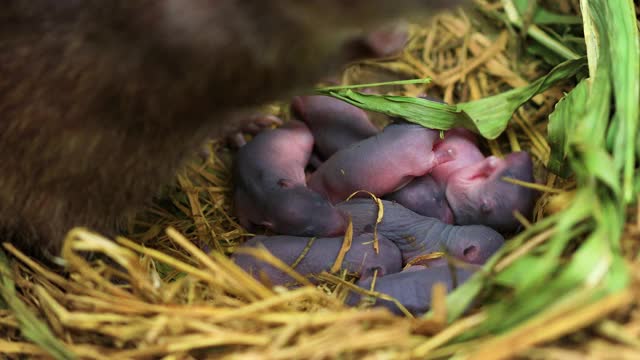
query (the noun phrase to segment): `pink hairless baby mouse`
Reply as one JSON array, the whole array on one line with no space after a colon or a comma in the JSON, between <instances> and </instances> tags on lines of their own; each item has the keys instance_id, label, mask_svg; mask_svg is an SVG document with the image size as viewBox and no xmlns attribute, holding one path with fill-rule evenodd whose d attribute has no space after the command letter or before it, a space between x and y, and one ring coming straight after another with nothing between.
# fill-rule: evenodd
<instances>
[{"instance_id":1,"label":"pink hairless baby mouse","mask_svg":"<svg viewBox=\"0 0 640 360\"><path fill-rule=\"evenodd\" d=\"M346 227L346 219L326 198L306 187L304 169L308 161L313 145L313 137L306 125L298 121L289 121L282 127L260 133L251 141L239 149L234 166L234 205L241 225L250 230L257 225L261 225L280 234L303 236L334 236L343 234Z\"/></svg>"}]
</instances>

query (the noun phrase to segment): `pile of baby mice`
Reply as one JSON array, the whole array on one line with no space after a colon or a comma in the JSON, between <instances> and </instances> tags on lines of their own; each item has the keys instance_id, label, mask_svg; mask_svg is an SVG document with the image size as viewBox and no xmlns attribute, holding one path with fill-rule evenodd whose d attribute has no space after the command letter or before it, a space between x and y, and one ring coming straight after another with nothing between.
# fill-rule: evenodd
<instances>
[{"instance_id":1,"label":"pile of baby mice","mask_svg":"<svg viewBox=\"0 0 640 360\"><path fill-rule=\"evenodd\" d=\"M251 232L263 227L278 235L253 237L243 247L263 247L299 273L308 277L332 269L342 249L348 224L352 223L352 242L338 266L359 278L357 286L390 295L416 316L429 310L432 285L439 281L451 289L471 276L475 270L504 244L503 234L516 232L520 225L515 213L527 216L532 212L535 193L529 188L515 184L504 178L533 182L532 160L526 152L513 153L503 158L482 155L474 134L464 129L453 129L443 133L398 119L380 131L364 111L340 100L325 96L294 97L291 108L294 119L277 128L261 132L238 151L234 166L234 207L241 225ZM290 275L255 257L238 253L234 257L237 264L257 278L275 286L296 283ZM376 303L397 313L401 310L393 302L378 299ZM346 303L355 304L361 302L361 295L351 292ZM453 267L447 259L455 259L469 266ZM375 288L370 288L375 278Z\"/></svg>"}]
</instances>

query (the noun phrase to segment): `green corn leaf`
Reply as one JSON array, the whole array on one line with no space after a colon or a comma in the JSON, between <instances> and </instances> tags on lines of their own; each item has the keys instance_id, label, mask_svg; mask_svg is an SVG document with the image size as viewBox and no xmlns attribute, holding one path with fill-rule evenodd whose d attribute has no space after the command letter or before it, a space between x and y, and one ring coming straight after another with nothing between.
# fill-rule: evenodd
<instances>
[{"instance_id":1,"label":"green corn leaf","mask_svg":"<svg viewBox=\"0 0 640 360\"><path fill-rule=\"evenodd\" d=\"M525 255L517 260L508 270L502 271L496 274L492 280L497 284L502 286L514 288L518 287L521 280L528 277L531 270L535 268L539 261L537 257L533 255Z\"/></svg>"},{"instance_id":2,"label":"green corn leaf","mask_svg":"<svg viewBox=\"0 0 640 360\"><path fill-rule=\"evenodd\" d=\"M569 60L559 65L553 69L545 76L539 79L527 86L509 91L501 94L471 102L459 104L459 108L467 113L471 117L478 128L477 132L489 139L495 139L504 131L513 113L523 104L534 96L546 90L554 84L562 80L565 80L577 74L586 64L584 58L577 60Z\"/></svg>"},{"instance_id":3,"label":"green corn leaf","mask_svg":"<svg viewBox=\"0 0 640 360\"><path fill-rule=\"evenodd\" d=\"M487 334L505 332L525 322L534 315L539 315L552 306L559 303L564 298L582 289L601 288L584 299L585 303L597 300L611 291L618 291L624 288L628 282L626 271L620 268L620 257L615 255L611 250L607 241L603 241L607 234L605 229L597 229L586 239L584 244L578 249L569 263L564 267L558 266L558 262L544 262L539 259L524 258L530 270L534 270L541 265L549 267L554 266L556 271L545 276L543 283L538 286L531 287L514 296L506 296L500 301L484 307L488 314L487 320L477 328L463 335L457 340L463 340ZM536 276L529 272L525 277ZM527 271L523 268L519 271ZM614 270L612 274L608 272Z\"/></svg>"},{"instance_id":4,"label":"green corn leaf","mask_svg":"<svg viewBox=\"0 0 640 360\"><path fill-rule=\"evenodd\" d=\"M383 113L392 116L401 117L409 121L414 122L427 127L440 130L446 130L457 126L464 127L477 132L475 128L473 120L465 113L459 110L456 106L448 105L437 102L419 98L400 96L379 95L357 92L347 89L348 90L330 91L318 90L322 94L332 96L366 110Z\"/></svg>"},{"instance_id":5,"label":"green corn leaf","mask_svg":"<svg viewBox=\"0 0 640 360\"><path fill-rule=\"evenodd\" d=\"M453 321L462 315L467 309L473 300L477 297L481 290L487 286L487 279L486 272L482 271L474 275L447 297L448 320ZM560 216L556 214L537 222L504 245L495 256L488 260L485 269L492 269L505 253L506 254L516 249L528 238L554 225ZM425 316L429 317L433 314L428 312Z\"/></svg>"},{"instance_id":6,"label":"green corn leaf","mask_svg":"<svg viewBox=\"0 0 640 360\"><path fill-rule=\"evenodd\" d=\"M622 187L624 202L629 203L634 199L633 180L636 158L635 144L638 130L638 123L640 116L640 39L637 22L634 15L635 11L634 2L630 0L609 1L600 0L593 2L592 12L603 44L603 50L608 52L607 56L615 61L611 63L610 71L612 79L615 109L612 128L615 132L614 141L612 151L615 164L618 170L623 170L623 181Z\"/></svg>"},{"instance_id":7,"label":"green corn leaf","mask_svg":"<svg viewBox=\"0 0 640 360\"><path fill-rule=\"evenodd\" d=\"M620 185L618 179L617 172L615 168L613 160L608 152L601 149L597 149L584 154L583 155L585 172L603 182L612 190L616 193L620 193Z\"/></svg>"},{"instance_id":8,"label":"green corn leaf","mask_svg":"<svg viewBox=\"0 0 640 360\"><path fill-rule=\"evenodd\" d=\"M637 98L626 93L618 100L620 89L630 89L631 94L640 83L640 77L634 75L627 84L621 85L621 75L613 75L616 64L612 43L618 38L611 34L617 17L627 16L627 21L635 22L634 11L618 3L601 0L582 0L583 14L589 18L593 14L593 22L585 21L585 35L588 40L590 79L583 81L557 105L549 125L549 135L552 147L552 159L549 164L557 171L570 170L574 172L579 186L570 206L559 214L552 226L554 233L548 241L506 268L483 288L474 283L467 288L463 285L449 296L450 301L466 301L459 296L476 295L494 285L511 288L511 292L500 301L483 306L488 317L485 321L455 340L459 341L489 334L499 334L524 325L542 321L560 307L585 305L628 286L629 276L621 255L620 240L625 220L624 183L618 173L627 164L614 159L624 159L631 154L635 164L635 142L621 139L631 127L637 126L638 117L635 109L638 105ZM490 268L514 248L510 247L498 254L487 263L486 268ZM610 103L613 96L616 106L616 114L611 122ZM583 241L576 250L569 246L583 237ZM638 190L640 182L632 176L632 185ZM637 33L637 29L625 32L623 38ZM531 238L534 224L523 238ZM628 107L619 112L618 103ZM572 249L573 256L567 257L567 249ZM625 22L621 22L618 32L625 28ZM470 280L478 282L483 280L478 277ZM635 102L633 106L629 106L632 98ZM635 176L639 172L632 167ZM450 317L455 319L459 312Z\"/></svg>"},{"instance_id":9,"label":"green corn leaf","mask_svg":"<svg viewBox=\"0 0 640 360\"><path fill-rule=\"evenodd\" d=\"M534 96L544 91L557 82L567 79L575 75L586 66L584 58L576 60L569 60L555 67L550 73L527 86L505 92L501 94L455 106L413 97L377 95L358 92L349 89L337 90L333 88L316 90L320 94L332 96L366 110L378 112L393 116L400 117L412 122L434 129L445 130L455 127L464 127L488 139L495 139L504 131L514 112L519 107Z\"/></svg>"},{"instance_id":10,"label":"green corn leaf","mask_svg":"<svg viewBox=\"0 0 640 360\"><path fill-rule=\"evenodd\" d=\"M566 57L558 54L557 52L550 49L546 46L538 42L533 42L527 45L526 50L528 55L536 56L541 58L548 64L555 67L565 61ZM583 51L577 53L583 53Z\"/></svg>"},{"instance_id":11,"label":"green corn leaf","mask_svg":"<svg viewBox=\"0 0 640 360\"><path fill-rule=\"evenodd\" d=\"M504 0L502 1L505 13L505 17L509 24L524 30L527 36L535 40L548 49L567 60L577 59L581 56L562 42L555 38L540 27L530 21L535 21L535 19L525 18L524 21L521 14L513 0ZM525 11L536 11L536 7L534 6L529 10L529 4L525 4ZM533 2L527 2L535 5L535 1Z\"/></svg>"},{"instance_id":12,"label":"green corn leaf","mask_svg":"<svg viewBox=\"0 0 640 360\"><path fill-rule=\"evenodd\" d=\"M589 101L588 96L589 95L587 82L583 80L570 92L561 100L557 103L554 111L550 114L548 122L548 138L551 151L549 161L547 165L550 170L558 175L566 178L572 173L568 163L568 159L570 148L570 137L577 122L584 117L585 109Z\"/></svg>"},{"instance_id":13,"label":"green corn leaf","mask_svg":"<svg viewBox=\"0 0 640 360\"><path fill-rule=\"evenodd\" d=\"M577 24L581 24L581 18L577 16L560 14L549 11L544 8L537 6L533 9L534 13L531 20L533 24L541 25L558 24L572 25ZM522 16L526 14L530 6L531 0L513 0L514 5Z\"/></svg>"}]
</instances>

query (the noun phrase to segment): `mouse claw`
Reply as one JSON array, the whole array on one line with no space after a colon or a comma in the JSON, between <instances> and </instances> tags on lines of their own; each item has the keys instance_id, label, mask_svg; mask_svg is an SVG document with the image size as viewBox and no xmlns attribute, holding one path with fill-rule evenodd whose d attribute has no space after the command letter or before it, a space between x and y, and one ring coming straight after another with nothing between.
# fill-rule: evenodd
<instances>
[{"instance_id":1,"label":"mouse claw","mask_svg":"<svg viewBox=\"0 0 640 360\"><path fill-rule=\"evenodd\" d=\"M251 117L248 121L247 125L242 128L242 132L250 134L255 135L264 130L271 127L280 126L284 123L281 119L274 115L256 115Z\"/></svg>"},{"instance_id":2,"label":"mouse claw","mask_svg":"<svg viewBox=\"0 0 640 360\"><path fill-rule=\"evenodd\" d=\"M232 148L237 149L245 145L246 141L243 134L248 134L254 136L268 128L280 126L283 124L283 121L275 115L256 114L248 117L244 126L237 132L227 137L227 142Z\"/></svg>"},{"instance_id":3,"label":"mouse claw","mask_svg":"<svg viewBox=\"0 0 640 360\"><path fill-rule=\"evenodd\" d=\"M265 115L261 114L252 116L247 120L247 123L240 131L254 136L265 129L276 126L279 126L283 124L282 120L278 117L274 115Z\"/></svg>"},{"instance_id":4,"label":"mouse claw","mask_svg":"<svg viewBox=\"0 0 640 360\"><path fill-rule=\"evenodd\" d=\"M246 141L242 133L239 132L234 134L228 138L228 141L233 148L239 148L245 145L246 145Z\"/></svg>"}]
</instances>

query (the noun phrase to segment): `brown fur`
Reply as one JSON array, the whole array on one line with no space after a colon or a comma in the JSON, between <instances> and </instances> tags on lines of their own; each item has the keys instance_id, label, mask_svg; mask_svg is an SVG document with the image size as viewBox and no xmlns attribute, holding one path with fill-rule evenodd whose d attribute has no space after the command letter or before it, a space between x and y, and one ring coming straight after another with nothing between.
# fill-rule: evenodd
<instances>
[{"instance_id":1,"label":"brown fur","mask_svg":"<svg viewBox=\"0 0 640 360\"><path fill-rule=\"evenodd\" d=\"M303 89L354 54L345 49L359 29L375 25L387 15L397 17L419 5L432 8L451 1L319 0L4 0L0 17L0 241L10 240L32 253L57 253L62 238L71 227L81 225L105 232L114 231L122 215L136 210L164 184L171 181L174 171L207 137L227 134L241 125L239 110L290 95L296 90Z\"/></svg>"}]
</instances>

